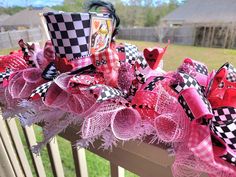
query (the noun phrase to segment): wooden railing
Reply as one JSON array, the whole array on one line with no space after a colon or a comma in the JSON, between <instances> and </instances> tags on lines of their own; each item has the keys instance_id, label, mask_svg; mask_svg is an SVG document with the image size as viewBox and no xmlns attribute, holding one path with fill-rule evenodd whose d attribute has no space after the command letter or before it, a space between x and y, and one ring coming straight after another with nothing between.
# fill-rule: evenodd
<instances>
[{"instance_id":1,"label":"wooden railing","mask_svg":"<svg viewBox=\"0 0 236 177\"><path fill-rule=\"evenodd\" d=\"M98 149L100 142L96 141L93 147L91 146L88 150L104 158L110 162L110 177L125 177L124 168L142 177L168 177L172 176L170 167L173 161L172 157L168 156L167 151L163 147L155 146L149 144L132 141L132 142L120 143L110 151L106 151L102 149ZM29 177L33 176L32 170L29 164L29 160L26 155L26 148L24 148L18 129L15 119L6 120L0 119L0 177L22 177L24 176ZM85 149L74 147L74 143L78 138L77 134L79 127L71 126L59 135L69 141L70 141L72 149L73 159L75 167L75 176L80 177L89 177L87 167ZM48 156L50 160L53 176L57 177L61 177L65 176L56 137L47 145ZM42 162L41 154L37 155L31 152L31 158L33 162L33 166L36 176L43 177L47 176ZM29 148L37 143L33 127L25 127L27 128L22 128Z\"/></svg>"}]
</instances>

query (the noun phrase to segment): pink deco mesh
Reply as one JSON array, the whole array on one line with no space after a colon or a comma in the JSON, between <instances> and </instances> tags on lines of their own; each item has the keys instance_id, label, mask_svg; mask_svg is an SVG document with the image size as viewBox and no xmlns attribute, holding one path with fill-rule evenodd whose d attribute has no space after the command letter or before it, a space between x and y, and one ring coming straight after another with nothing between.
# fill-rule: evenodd
<instances>
[{"instance_id":1,"label":"pink deco mesh","mask_svg":"<svg viewBox=\"0 0 236 177\"><path fill-rule=\"evenodd\" d=\"M41 74L42 72L40 69L36 68L30 68L14 73L12 78L10 79L8 88L9 92L13 98L22 98L20 99L28 98L33 90L44 82L45 81L41 78Z\"/></svg>"},{"instance_id":2,"label":"pink deco mesh","mask_svg":"<svg viewBox=\"0 0 236 177\"><path fill-rule=\"evenodd\" d=\"M110 125L111 121L112 114L116 113L119 110L123 108L123 106L120 106L114 103L107 101L109 102L98 103L92 107L91 108L92 110L88 112L91 114L87 114L87 115L84 119L84 121L81 129L82 135L82 137L86 139L91 137L96 136L100 133L104 131Z\"/></svg>"},{"instance_id":3,"label":"pink deco mesh","mask_svg":"<svg viewBox=\"0 0 236 177\"><path fill-rule=\"evenodd\" d=\"M68 113L66 113L58 109L54 109L56 110L52 111L54 114L54 116L50 117L51 118L46 121L44 121L43 132L44 136L44 140L36 145L32 147L32 151L37 154L44 145L48 143L51 139L62 131L66 129L74 120L77 117L72 114Z\"/></svg>"},{"instance_id":4,"label":"pink deco mesh","mask_svg":"<svg viewBox=\"0 0 236 177\"><path fill-rule=\"evenodd\" d=\"M139 134L138 126L140 125L141 117L138 111L132 108L124 108L116 112L112 115L111 126L113 132L116 138L117 138L121 140L128 140L134 138L136 138Z\"/></svg>"},{"instance_id":5,"label":"pink deco mesh","mask_svg":"<svg viewBox=\"0 0 236 177\"><path fill-rule=\"evenodd\" d=\"M18 108L18 101L20 100L16 99L12 98L12 97L9 92L8 89L4 89L6 90L3 90L2 94L4 94L0 97L4 98L1 102L1 109L2 115L4 119L12 117L15 117L13 116L19 113L23 111L22 110L19 106Z\"/></svg>"},{"instance_id":6,"label":"pink deco mesh","mask_svg":"<svg viewBox=\"0 0 236 177\"><path fill-rule=\"evenodd\" d=\"M226 164L226 167L220 166L215 163L211 164L208 163L196 157L189 149L186 145L187 144L182 144L178 149L175 156L175 161L172 166L172 172L174 177L198 177L202 174L205 173L209 174L210 177L235 177L234 170L231 169L230 165Z\"/></svg>"},{"instance_id":7,"label":"pink deco mesh","mask_svg":"<svg viewBox=\"0 0 236 177\"><path fill-rule=\"evenodd\" d=\"M154 125L156 129L157 134L160 140L164 141L165 142L176 142L185 141L188 134L189 134L189 130L190 122L185 113L179 104L176 98L172 96L163 88L161 84L158 84L157 95L158 95L156 107L156 111L158 112L159 116L156 117L154 121Z\"/></svg>"},{"instance_id":8,"label":"pink deco mesh","mask_svg":"<svg viewBox=\"0 0 236 177\"><path fill-rule=\"evenodd\" d=\"M191 176L196 177L200 175L202 171L203 172L210 174L213 176L222 177L230 177L228 176L234 177L236 176L235 171L235 167L228 163L222 160L214 154L212 144L209 127L202 125L200 126L196 124L192 123L191 126L191 132L188 144L187 142L183 144L176 148L176 154L175 161L172 167L173 175L177 177L187 177Z\"/></svg>"}]
</instances>

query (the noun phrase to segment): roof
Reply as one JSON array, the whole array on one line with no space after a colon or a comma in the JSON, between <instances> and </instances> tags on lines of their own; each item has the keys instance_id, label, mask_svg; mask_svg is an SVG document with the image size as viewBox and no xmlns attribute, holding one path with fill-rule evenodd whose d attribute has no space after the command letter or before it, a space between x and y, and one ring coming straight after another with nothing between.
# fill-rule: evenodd
<instances>
[{"instance_id":1,"label":"roof","mask_svg":"<svg viewBox=\"0 0 236 177\"><path fill-rule=\"evenodd\" d=\"M6 14L1 14L0 17L0 26L2 26L2 24L6 19L10 17L10 15Z\"/></svg>"},{"instance_id":2,"label":"roof","mask_svg":"<svg viewBox=\"0 0 236 177\"><path fill-rule=\"evenodd\" d=\"M3 22L2 26L36 26L40 25L41 21L39 15L37 14L42 13L43 13L51 11L55 11L52 9L48 8L45 8L41 9L25 9L15 14L8 18L4 21Z\"/></svg>"},{"instance_id":3,"label":"roof","mask_svg":"<svg viewBox=\"0 0 236 177\"><path fill-rule=\"evenodd\" d=\"M189 23L221 23L236 22L236 0L188 0L187 2L166 16L162 19L163 22L172 23L172 22Z\"/></svg>"}]
</instances>

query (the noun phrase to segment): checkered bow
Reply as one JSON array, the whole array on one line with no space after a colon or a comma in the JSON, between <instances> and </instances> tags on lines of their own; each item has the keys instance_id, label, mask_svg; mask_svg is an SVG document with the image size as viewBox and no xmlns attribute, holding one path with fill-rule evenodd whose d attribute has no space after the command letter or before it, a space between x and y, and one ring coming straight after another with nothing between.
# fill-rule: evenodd
<instances>
[{"instance_id":1,"label":"checkered bow","mask_svg":"<svg viewBox=\"0 0 236 177\"><path fill-rule=\"evenodd\" d=\"M136 63L137 62L143 69L147 67L148 66L146 61L143 56L139 53L138 48L134 45L128 44L126 43L124 47L124 49L120 48L119 47L118 51L125 51L126 59L124 60L132 65L135 65Z\"/></svg>"},{"instance_id":2,"label":"checkered bow","mask_svg":"<svg viewBox=\"0 0 236 177\"><path fill-rule=\"evenodd\" d=\"M226 143L231 149L236 150L236 108L230 107L222 107L218 108L214 108L213 110L214 116L210 123L210 127L212 131Z\"/></svg>"},{"instance_id":3,"label":"checkered bow","mask_svg":"<svg viewBox=\"0 0 236 177\"><path fill-rule=\"evenodd\" d=\"M107 100L118 97L123 97L126 95L121 91L120 90L104 85L99 84L89 87L89 89L94 90L98 89L100 90L99 95L97 101L98 102L106 101Z\"/></svg>"},{"instance_id":4,"label":"checkered bow","mask_svg":"<svg viewBox=\"0 0 236 177\"><path fill-rule=\"evenodd\" d=\"M225 68L227 71L226 80L230 82L234 82L232 83L236 82L236 68L234 68L234 66L228 63L224 64L219 70L219 71L223 68ZM219 88L223 88L225 85L224 81L223 80L218 86Z\"/></svg>"},{"instance_id":5,"label":"checkered bow","mask_svg":"<svg viewBox=\"0 0 236 177\"><path fill-rule=\"evenodd\" d=\"M1 83L5 80L3 79L8 79L12 72L10 69L6 69L6 71L5 72L1 72L0 75L0 83Z\"/></svg>"},{"instance_id":6,"label":"checkered bow","mask_svg":"<svg viewBox=\"0 0 236 177\"><path fill-rule=\"evenodd\" d=\"M231 170L230 165L226 165L224 162L223 164L219 161L215 159L220 158L234 166L236 165L236 155L233 151L229 149L223 144L222 145L223 142L214 136L212 136L209 127L204 125L199 125L195 123L194 122L191 126L191 132L188 144L189 149L193 152L195 156L199 158L204 162L205 162L210 165L214 165L215 168L225 171L229 171ZM213 150L213 146L217 146L221 147L225 151L223 155L217 156L215 155Z\"/></svg>"},{"instance_id":7,"label":"checkered bow","mask_svg":"<svg viewBox=\"0 0 236 177\"><path fill-rule=\"evenodd\" d=\"M91 59L93 64L96 68L98 71L108 73L115 67L119 65L119 58L118 56L112 49L108 48L101 52L95 52L95 53L91 55Z\"/></svg>"},{"instance_id":8,"label":"checkered bow","mask_svg":"<svg viewBox=\"0 0 236 177\"><path fill-rule=\"evenodd\" d=\"M44 13L45 20L46 18L48 28L53 45L57 56L62 58L66 57L69 60L80 57L85 56L89 54L89 49L88 42L89 44L90 26L90 14L88 13L74 13L54 12Z\"/></svg>"},{"instance_id":9,"label":"checkered bow","mask_svg":"<svg viewBox=\"0 0 236 177\"><path fill-rule=\"evenodd\" d=\"M48 82L47 82L39 86L35 89L33 90L29 98L29 99L33 98L33 99L39 96L40 97L44 99L45 99L46 94L49 88L53 82L54 81L50 81Z\"/></svg>"},{"instance_id":10,"label":"checkered bow","mask_svg":"<svg viewBox=\"0 0 236 177\"><path fill-rule=\"evenodd\" d=\"M46 80L53 80L58 74L58 72L54 63L52 62L49 64L48 65L45 69L42 74L42 77Z\"/></svg>"},{"instance_id":11,"label":"checkered bow","mask_svg":"<svg viewBox=\"0 0 236 177\"><path fill-rule=\"evenodd\" d=\"M39 96L43 98L44 100L46 95L46 94L49 88L54 81L52 80L59 74L56 68L55 63L51 62L45 69L42 74L42 76L44 79L50 81L48 82L47 82L39 86L35 89L32 92L29 98L29 99L34 98L37 96Z\"/></svg>"},{"instance_id":12,"label":"checkered bow","mask_svg":"<svg viewBox=\"0 0 236 177\"><path fill-rule=\"evenodd\" d=\"M183 73L179 73L183 80L183 82L180 82L171 86L173 90L177 92L179 95L179 96L178 100L181 105L189 118L191 119L189 120L195 120L193 119L198 118L200 117L196 117L197 115L200 116L200 115L203 116L210 118L212 117L212 110L211 106L209 102L205 97L202 91L202 89L201 87L195 79L191 76L187 74Z\"/></svg>"}]
</instances>

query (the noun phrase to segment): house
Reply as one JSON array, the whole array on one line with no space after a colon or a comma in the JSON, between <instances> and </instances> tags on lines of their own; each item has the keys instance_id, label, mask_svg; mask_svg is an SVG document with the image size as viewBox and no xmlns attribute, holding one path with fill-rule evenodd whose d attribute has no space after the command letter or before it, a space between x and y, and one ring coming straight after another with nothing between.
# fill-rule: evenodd
<instances>
[{"instance_id":1,"label":"house","mask_svg":"<svg viewBox=\"0 0 236 177\"><path fill-rule=\"evenodd\" d=\"M41 20L39 14L42 13L51 11L55 11L49 8L44 8L42 9L25 9L15 14L8 18L4 21L3 22L2 26L7 29L9 30L16 29L26 29L35 27L39 27L41 24Z\"/></svg>"},{"instance_id":2,"label":"house","mask_svg":"<svg viewBox=\"0 0 236 177\"><path fill-rule=\"evenodd\" d=\"M0 17L0 32L2 32L6 29L3 28L3 22L11 16L7 14L1 14Z\"/></svg>"},{"instance_id":3,"label":"house","mask_svg":"<svg viewBox=\"0 0 236 177\"><path fill-rule=\"evenodd\" d=\"M206 46L211 47L215 47L234 48L236 43L235 41L236 31L236 0L187 0L184 4L166 16L161 20L161 26L163 27L172 29L168 34L169 36L171 33L173 38L173 29L177 31L179 37L175 37L176 39L181 41L180 36L188 35L190 40L181 40L183 41L187 41L191 44ZM181 33L181 29L186 29L184 30ZM193 36L191 41L190 36Z\"/></svg>"}]
</instances>

